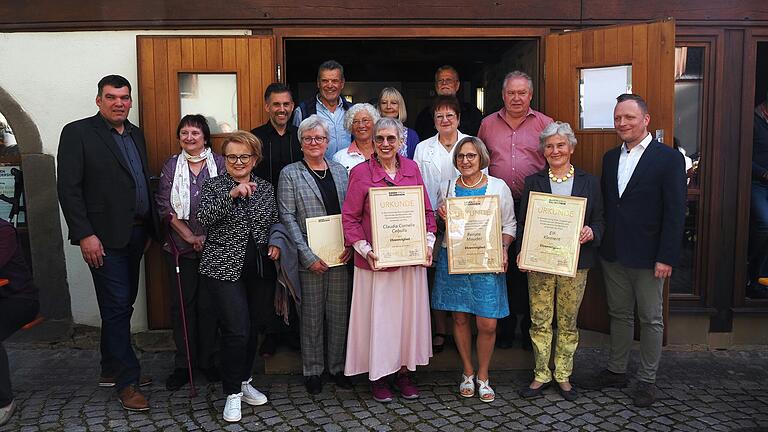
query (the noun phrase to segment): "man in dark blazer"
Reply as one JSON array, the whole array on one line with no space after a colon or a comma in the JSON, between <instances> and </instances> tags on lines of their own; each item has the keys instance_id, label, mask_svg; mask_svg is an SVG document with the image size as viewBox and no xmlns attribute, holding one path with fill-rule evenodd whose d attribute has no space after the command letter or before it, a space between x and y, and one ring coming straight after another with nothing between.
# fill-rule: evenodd
<instances>
[{"instance_id":1,"label":"man in dark blazer","mask_svg":"<svg viewBox=\"0 0 768 432\"><path fill-rule=\"evenodd\" d=\"M148 380L140 380L140 366L131 344L130 322L138 287L141 257L149 243L150 236L156 237L157 216L149 190L149 175L145 142L142 131L127 120L132 103L130 83L120 75L109 75L99 80L96 101L99 111L96 115L67 124L62 130L58 152L58 193L61 207L69 229L69 238L73 245L79 245L84 260L90 267L102 321L101 338L101 376L99 385L105 387L115 386L122 406L128 410L141 411L149 409L148 401L138 390L138 386L149 384Z\"/></svg>"},{"instance_id":2,"label":"man in dark blazer","mask_svg":"<svg viewBox=\"0 0 768 432\"><path fill-rule=\"evenodd\" d=\"M622 387L626 385L626 372L628 355L634 336L634 312L636 303L641 328L640 345L640 364L637 374L638 385L634 397L634 405L641 407L650 406L655 400L655 380L661 354L664 327L662 310L664 279L669 278L681 255L686 199L685 161L679 152L653 139L647 128L650 120L646 102L639 95L623 94L617 98L617 104L614 110L614 126L624 144L604 154L601 180L606 224L600 252L611 323L610 356L607 368L596 377L588 387Z\"/></svg>"}]
</instances>

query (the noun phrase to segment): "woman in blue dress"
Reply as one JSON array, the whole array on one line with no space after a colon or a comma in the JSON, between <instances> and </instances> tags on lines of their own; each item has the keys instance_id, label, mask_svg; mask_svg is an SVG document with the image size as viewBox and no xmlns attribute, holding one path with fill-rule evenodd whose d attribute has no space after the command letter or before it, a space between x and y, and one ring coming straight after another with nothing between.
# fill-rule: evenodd
<instances>
[{"instance_id":1,"label":"woman in blue dress","mask_svg":"<svg viewBox=\"0 0 768 432\"><path fill-rule=\"evenodd\" d=\"M473 397L475 393L475 380L480 400L484 402L494 401L495 394L489 383L489 366L495 343L497 319L509 315L505 274L508 261L507 251L514 238L516 227L513 199L509 188L503 180L484 174L481 170L489 165L489 153L483 141L475 137L465 137L457 143L452 162L461 174L456 178L442 183L440 190L438 214L445 220L445 198L450 197L495 195L499 197L502 231L503 273L449 274L446 244L445 240L438 255L435 285L432 295L432 307L439 310L452 311L453 323L453 336L463 364L463 371L459 392L462 397ZM477 349L478 367L476 375L471 357L472 341L470 320L471 314L475 316L477 331Z\"/></svg>"}]
</instances>

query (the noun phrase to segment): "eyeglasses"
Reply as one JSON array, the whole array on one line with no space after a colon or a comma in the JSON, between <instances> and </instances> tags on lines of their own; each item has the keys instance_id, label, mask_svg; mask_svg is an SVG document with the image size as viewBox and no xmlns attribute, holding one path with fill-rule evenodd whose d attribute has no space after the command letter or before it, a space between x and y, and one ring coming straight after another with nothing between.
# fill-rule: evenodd
<instances>
[{"instance_id":1,"label":"eyeglasses","mask_svg":"<svg viewBox=\"0 0 768 432\"><path fill-rule=\"evenodd\" d=\"M381 136L383 135L376 135L374 138L375 143L380 144L381 144L386 140L388 144L393 145L397 143L399 138L395 135Z\"/></svg>"},{"instance_id":2,"label":"eyeglasses","mask_svg":"<svg viewBox=\"0 0 768 432\"><path fill-rule=\"evenodd\" d=\"M435 115L435 119L440 122L444 120L446 120L450 122L454 120L456 118L456 114L452 113L449 113L445 114L437 114Z\"/></svg>"},{"instance_id":3,"label":"eyeglasses","mask_svg":"<svg viewBox=\"0 0 768 432\"><path fill-rule=\"evenodd\" d=\"M326 142L328 137L322 136L313 137L309 136L305 136L301 138L303 143L308 145L313 143L314 142L318 144L322 144Z\"/></svg>"},{"instance_id":4,"label":"eyeglasses","mask_svg":"<svg viewBox=\"0 0 768 432\"><path fill-rule=\"evenodd\" d=\"M456 155L457 162L466 159L466 161L471 162L475 160L478 155L479 154L474 153L470 153L464 154L460 153Z\"/></svg>"},{"instance_id":5,"label":"eyeglasses","mask_svg":"<svg viewBox=\"0 0 768 432\"><path fill-rule=\"evenodd\" d=\"M236 164L238 161L243 164L248 164L250 160L253 155L251 154L244 154L240 155L230 154L229 155L225 155L225 157L228 163L232 164Z\"/></svg>"},{"instance_id":6,"label":"eyeglasses","mask_svg":"<svg viewBox=\"0 0 768 432\"><path fill-rule=\"evenodd\" d=\"M372 124L372 119L368 118L364 118L364 119L357 120L353 120L352 123L355 126L365 125L369 125Z\"/></svg>"}]
</instances>

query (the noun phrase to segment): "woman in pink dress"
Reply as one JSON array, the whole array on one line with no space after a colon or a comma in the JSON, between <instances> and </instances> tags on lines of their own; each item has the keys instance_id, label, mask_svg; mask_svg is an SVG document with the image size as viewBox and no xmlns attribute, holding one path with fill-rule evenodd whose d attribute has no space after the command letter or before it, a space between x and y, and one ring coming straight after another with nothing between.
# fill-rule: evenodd
<instances>
[{"instance_id":1,"label":"woman in pink dress","mask_svg":"<svg viewBox=\"0 0 768 432\"><path fill-rule=\"evenodd\" d=\"M368 372L374 399L380 402L391 402L394 396L388 377L394 374L394 385L404 399L419 398L418 390L407 371L415 371L416 365L427 365L432 354L429 300L425 266L409 266L379 269L375 266L378 258L372 250L371 218L368 192L371 187L406 186L424 185L416 163L397 154L403 143L403 124L396 119L383 118L376 122L374 130L375 154L369 160L354 167L349 175L349 188L342 209L343 226L346 244L355 248L353 289L346 357L345 374L349 376ZM424 196L428 251L428 266L431 262L436 226L428 195L424 189Z\"/></svg>"}]
</instances>

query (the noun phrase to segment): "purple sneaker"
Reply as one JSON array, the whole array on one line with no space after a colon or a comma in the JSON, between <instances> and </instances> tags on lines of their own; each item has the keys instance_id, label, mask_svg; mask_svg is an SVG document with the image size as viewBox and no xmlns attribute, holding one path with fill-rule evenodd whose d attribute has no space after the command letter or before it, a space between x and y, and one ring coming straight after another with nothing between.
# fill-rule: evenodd
<instances>
[{"instance_id":1,"label":"purple sneaker","mask_svg":"<svg viewBox=\"0 0 768 432\"><path fill-rule=\"evenodd\" d=\"M411 379L408 373L397 373L395 380L395 385L400 391L402 397L406 399L415 399L419 397L418 389Z\"/></svg>"},{"instance_id":2,"label":"purple sneaker","mask_svg":"<svg viewBox=\"0 0 768 432\"><path fill-rule=\"evenodd\" d=\"M387 403L392 401L394 396L387 382L387 377L384 377L372 382L372 389L373 397L375 401L383 403Z\"/></svg>"}]
</instances>

